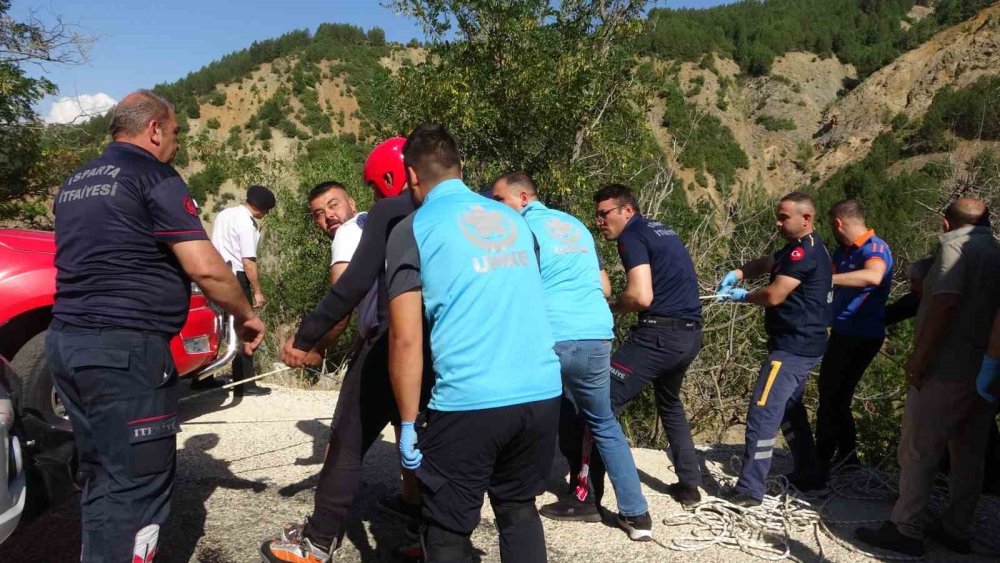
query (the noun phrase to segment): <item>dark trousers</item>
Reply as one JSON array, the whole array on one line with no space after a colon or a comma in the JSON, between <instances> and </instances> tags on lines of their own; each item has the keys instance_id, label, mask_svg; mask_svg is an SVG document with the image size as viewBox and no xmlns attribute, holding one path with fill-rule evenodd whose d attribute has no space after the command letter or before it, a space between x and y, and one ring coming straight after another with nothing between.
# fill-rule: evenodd
<instances>
[{"instance_id":1,"label":"dark trousers","mask_svg":"<svg viewBox=\"0 0 1000 563\"><path fill-rule=\"evenodd\" d=\"M680 391L686 371L700 350L702 342L701 323L664 320L655 325L640 321L632 330L627 340L620 346L611 359L611 398L613 411L617 416L633 398L649 385L653 385L657 410L664 427L676 473L681 483L689 487L699 487L702 482L701 469L683 404L680 397ZM581 466L582 425L567 411L571 406L567 405L561 418L559 442L561 451L567 458L570 468L570 489L576 483ZM591 453L590 481L598 503L603 495L605 468L602 458L596 448Z\"/></svg>"},{"instance_id":2,"label":"dark trousers","mask_svg":"<svg viewBox=\"0 0 1000 563\"><path fill-rule=\"evenodd\" d=\"M833 332L828 341L828 347L821 364L818 384L819 390L819 403L816 422L816 445L818 461L826 468L835 460L841 460L853 453L856 447L856 430L851 408L853 397L857 386L866 369L881 348L884 338L863 338L845 335Z\"/></svg>"},{"instance_id":3,"label":"dark trousers","mask_svg":"<svg viewBox=\"0 0 1000 563\"><path fill-rule=\"evenodd\" d=\"M82 540L81 561L85 563L119 563L132 560L137 532L148 525L162 526L167 521L175 476L178 388L178 377L166 336L119 329L92 330L69 327L56 320L46 337L46 356L57 391L72 424L80 464Z\"/></svg>"},{"instance_id":4,"label":"dark trousers","mask_svg":"<svg viewBox=\"0 0 1000 563\"><path fill-rule=\"evenodd\" d=\"M814 444L806 410L802 401L810 370L821 361L821 357L806 357L775 349L763 363L750 401L745 438L745 449L738 481L735 487L736 491L756 499L763 499L766 491L766 479L770 466L779 427L794 458L796 475L812 476L817 469Z\"/></svg>"},{"instance_id":5,"label":"dark trousers","mask_svg":"<svg viewBox=\"0 0 1000 563\"><path fill-rule=\"evenodd\" d=\"M351 505L360 487L363 457L378 438L387 424L399 425L399 415L388 374L388 336L384 336L373 341L359 339L350 365L343 381L332 421L328 452L321 470L314 501L314 511L305 528L305 534L311 539L325 546L335 545L342 539ZM433 382L429 365L430 351L425 349L425 378L422 388L422 406L426 404Z\"/></svg>"},{"instance_id":6,"label":"dark trousers","mask_svg":"<svg viewBox=\"0 0 1000 563\"><path fill-rule=\"evenodd\" d=\"M543 528L535 506L536 497L544 492L546 479L554 454L556 429L559 415L559 398L509 406L471 411L447 412L428 410L425 424L418 429L418 445L425 456L415 475L420 479L423 504L422 514L427 527L424 538L426 560L430 562L471 561L473 555L469 538L479 522L484 493L489 495L500 537L500 556L502 561L533 563L545 561L547 556Z\"/></svg>"},{"instance_id":7,"label":"dark trousers","mask_svg":"<svg viewBox=\"0 0 1000 563\"><path fill-rule=\"evenodd\" d=\"M253 356L244 353L241 345L239 350L232 362L232 377L235 382L254 377L255 371ZM236 277L246 297L251 305L253 305L253 292L247 276L244 272L236 272ZM256 382L236 387L233 394L239 395L244 387L256 385Z\"/></svg>"}]
</instances>

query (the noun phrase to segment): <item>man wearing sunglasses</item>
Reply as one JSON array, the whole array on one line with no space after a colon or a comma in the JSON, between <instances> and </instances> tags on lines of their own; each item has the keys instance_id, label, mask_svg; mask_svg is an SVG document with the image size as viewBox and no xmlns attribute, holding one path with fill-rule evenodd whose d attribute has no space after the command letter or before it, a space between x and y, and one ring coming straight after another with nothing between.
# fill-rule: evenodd
<instances>
[{"instance_id":1,"label":"man wearing sunglasses","mask_svg":"<svg viewBox=\"0 0 1000 563\"><path fill-rule=\"evenodd\" d=\"M608 302L613 313L638 312L638 322L628 337L611 358L611 404L616 415L648 385L653 384L657 410L664 425L679 482L668 487L671 496L684 505L690 506L700 501L701 472L685 411L679 393L687 368L700 351L702 340L701 307L698 295L697 279L689 253L677 233L663 223L645 218L629 188L619 184L610 184L595 192L596 224L606 240L617 241L619 255L627 276L626 287L618 297ZM572 497L542 508L541 513L549 518L568 519L589 513ZM603 493L604 463L597 451L591 458L590 478L598 504ZM580 467L580 463L570 460L570 467Z\"/></svg>"}]
</instances>

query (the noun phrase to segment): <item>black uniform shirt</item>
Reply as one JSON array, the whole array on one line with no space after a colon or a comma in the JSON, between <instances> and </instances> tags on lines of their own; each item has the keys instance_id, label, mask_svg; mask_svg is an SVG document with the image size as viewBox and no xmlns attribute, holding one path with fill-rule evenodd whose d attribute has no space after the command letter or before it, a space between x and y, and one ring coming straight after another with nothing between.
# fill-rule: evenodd
<instances>
[{"instance_id":1,"label":"black uniform shirt","mask_svg":"<svg viewBox=\"0 0 1000 563\"><path fill-rule=\"evenodd\" d=\"M814 232L787 244L774 255L775 262L770 277L770 283L779 275L789 276L801 282L781 305L765 308L765 329L769 337L768 345L770 350L780 350L803 356L816 357L825 353L827 340L827 327L830 323L833 286L830 255L820 239Z\"/></svg>"},{"instance_id":2,"label":"black uniform shirt","mask_svg":"<svg viewBox=\"0 0 1000 563\"><path fill-rule=\"evenodd\" d=\"M701 322L701 306L698 294L697 278L691 258L682 240L674 230L661 223L636 214L626 225L618 240L618 251L626 272L639 265L649 264L652 278L653 300L649 308L639 313L640 317L651 315Z\"/></svg>"},{"instance_id":3,"label":"black uniform shirt","mask_svg":"<svg viewBox=\"0 0 1000 563\"><path fill-rule=\"evenodd\" d=\"M54 200L56 247L57 287L53 314L59 321L85 328L127 328L173 335L180 331L189 311L190 281L166 243L208 239L184 182L172 166L162 163L146 150L133 144L114 142L109 145L101 156L83 165L64 182Z\"/></svg>"}]
</instances>

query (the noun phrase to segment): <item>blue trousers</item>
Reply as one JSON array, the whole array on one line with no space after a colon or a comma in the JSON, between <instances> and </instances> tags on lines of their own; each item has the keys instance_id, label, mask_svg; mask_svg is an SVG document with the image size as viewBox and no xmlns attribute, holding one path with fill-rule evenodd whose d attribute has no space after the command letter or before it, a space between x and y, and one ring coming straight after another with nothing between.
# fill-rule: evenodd
<instances>
[{"instance_id":1,"label":"blue trousers","mask_svg":"<svg viewBox=\"0 0 1000 563\"><path fill-rule=\"evenodd\" d=\"M747 417L746 442L742 466L735 491L757 499L763 499L766 491L766 478L770 467L777 434L780 428L795 461L795 473L799 475L811 475L817 468L815 448L806 410L802 401L810 370L820 362L823 356L811 357L801 356L774 349L763 363L752 396Z\"/></svg>"},{"instance_id":2,"label":"blue trousers","mask_svg":"<svg viewBox=\"0 0 1000 563\"><path fill-rule=\"evenodd\" d=\"M619 511L624 517L638 516L648 511L648 505L642 493L638 474L628 442L612 410L610 390L611 341L593 340L558 341L554 349L560 360L564 386L579 415L583 418L593 437L594 442L603 460L617 497Z\"/></svg>"}]
</instances>

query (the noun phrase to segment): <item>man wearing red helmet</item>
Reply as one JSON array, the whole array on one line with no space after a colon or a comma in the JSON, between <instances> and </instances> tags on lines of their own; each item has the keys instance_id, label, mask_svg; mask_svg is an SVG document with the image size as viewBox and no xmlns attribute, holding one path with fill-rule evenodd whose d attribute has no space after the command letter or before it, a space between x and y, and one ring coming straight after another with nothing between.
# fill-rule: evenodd
<instances>
[{"instance_id":1,"label":"man wearing red helmet","mask_svg":"<svg viewBox=\"0 0 1000 563\"><path fill-rule=\"evenodd\" d=\"M314 353L327 333L351 314L375 285L377 295L377 311L374 324L361 341L342 384L333 420L327 454L319 476L313 513L303 523L286 525L281 540L266 541L261 548L262 558L271 562L324 563L341 544L349 510L360 484L362 459L388 422L399 425L399 416L388 376L388 315L385 280L386 245L392 229L416 208L407 188L401 148L406 140L398 137L387 140L375 147L364 165L364 181L373 189L376 201L368 212L358 245L346 267L320 303L303 320L295 336L286 342L280 358L287 366L296 367L317 363L321 355ZM399 509L412 518L419 516L419 491L414 480L408 487L404 476L404 493L413 503L399 502ZM426 377L431 377L428 350L424 370Z\"/></svg>"}]
</instances>

